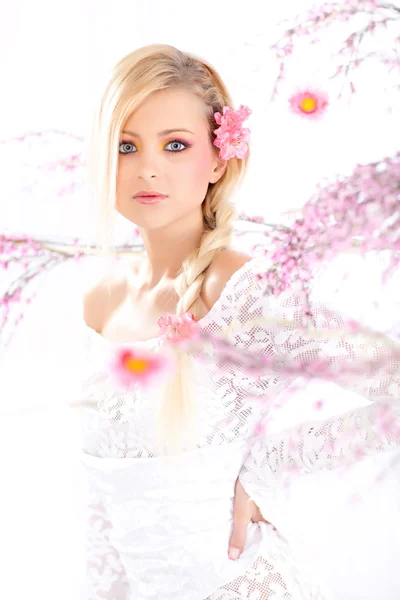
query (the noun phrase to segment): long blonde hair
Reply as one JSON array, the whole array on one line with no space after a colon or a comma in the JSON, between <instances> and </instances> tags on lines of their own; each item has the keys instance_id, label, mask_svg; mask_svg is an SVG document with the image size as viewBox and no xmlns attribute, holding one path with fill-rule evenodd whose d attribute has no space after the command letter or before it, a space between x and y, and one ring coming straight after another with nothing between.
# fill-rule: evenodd
<instances>
[{"instance_id":1,"label":"long blonde hair","mask_svg":"<svg viewBox=\"0 0 400 600\"><path fill-rule=\"evenodd\" d=\"M203 101L209 125L211 143L216 138L213 132L217 127L214 116L215 111L222 112L224 106L233 107L231 98L222 80L213 67L200 58L167 45L149 45L130 53L116 64L96 111L88 152L89 191L95 206L98 246L103 256L111 256L115 250L113 246L113 222L116 197L119 140L120 132L132 113L154 92L164 89L178 87L188 89ZM235 157L229 160L224 174L216 183L210 184L202 205L204 225L204 231L199 247L188 255L176 280L175 286L179 299L176 309L176 315L190 310L198 318L200 293L207 269L219 252L229 246L237 213L229 199L232 192L246 170L248 159L240 160ZM159 453L176 454L182 447L181 434L185 428L186 434L194 424L195 404L190 384L190 357L182 352L177 352L177 368L167 387L157 420L157 434Z\"/></svg>"}]
</instances>

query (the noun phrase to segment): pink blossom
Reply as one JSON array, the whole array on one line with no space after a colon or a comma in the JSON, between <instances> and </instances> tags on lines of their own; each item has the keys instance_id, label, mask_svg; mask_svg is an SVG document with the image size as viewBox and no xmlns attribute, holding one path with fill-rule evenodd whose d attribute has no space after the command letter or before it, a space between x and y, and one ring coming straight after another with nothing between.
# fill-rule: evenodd
<instances>
[{"instance_id":1,"label":"pink blossom","mask_svg":"<svg viewBox=\"0 0 400 600\"><path fill-rule=\"evenodd\" d=\"M384 279L399 265L400 257L396 250L400 245L399 233L400 223L400 199L398 195L398 184L400 173L400 152L393 157L388 157L373 164L357 165L350 177L342 177L320 188L301 210L300 217L295 218L292 228L281 232L279 241L268 232L264 234L271 239L271 245L266 252L270 257L274 267L264 275L271 293L278 295L283 291L294 286L300 287L308 295L308 287L318 262L329 260L342 251L354 248L356 242L360 252L364 253L370 250L382 250L389 251L391 255L391 262L384 274ZM357 330L358 326L353 320L348 326L353 332Z\"/></svg>"},{"instance_id":2,"label":"pink blossom","mask_svg":"<svg viewBox=\"0 0 400 600\"><path fill-rule=\"evenodd\" d=\"M242 127L243 121L248 118L252 112L247 106L241 105L237 111L235 111L226 106L223 109L223 114L218 112L214 113L215 121L221 126L213 131L217 135L213 143L216 147L220 148L220 157L224 160L228 160L236 156L238 159L244 159L248 153L248 142L250 138L250 130Z\"/></svg>"},{"instance_id":3,"label":"pink blossom","mask_svg":"<svg viewBox=\"0 0 400 600\"><path fill-rule=\"evenodd\" d=\"M121 347L112 356L109 366L109 372L114 379L118 383L124 388L128 388L135 383L144 387L171 368L171 359L170 355L164 352L161 354L152 353L141 349L138 350Z\"/></svg>"},{"instance_id":4,"label":"pink blossom","mask_svg":"<svg viewBox=\"0 0 400 600\"><path fill-rule=\"evenodd\" d=\"M309 119L320 119L324 114L328 105L328 96L324 91L307 89L303 91L298 91L289 98L289 102L292 112L300 115Z\"/></svg>"},{"instance_id":5,"label":"pink blossom","mask_svg":"<svg viewBox=\"0 0 400 600\"><path fill-rule=\"evenodd\" d=\"M304 14L296 15L283 34L272 47L278 61L278 72L273 89L272 99L274 99L286 74L286 60L288 56L294 53L294 45L307 35L311 46L324 41L323 29L334 25L339 21L354 21L354 31L347 35L337 48L337 57L343 58L336 68L331 78L342 76L344 81L352 71L357 69L368 60L378 61L393 68L399 65L397 53L397 37L398 21L400 17L398 8L392 3L380 4L380 10L376 10L377 3L364 0L344 0L332 2L324 2L307 10ZM379 49L379 45L375 51L371 43L376 31L384 26L386 39L393 33L392 39L387 39L386 48L393 48L391 55ZM364 20L367 15L369 22L366 26L359 26L360 14ZM355 87L353 82L349 81L350 91L354 93ZM363 43L367 44L367 51L362 47ZM339 92L339 100L343 91ZM389 32L388 24L392 26Z\"/></svg>"},{"instance_id":6,"label":"pink blossom","mask_svg":"<svg viewBox=\"0 0 400 600\"><path fill-rule=\"evenodd\" d=\"M322 409L324 402L324 401L320 399L321 400L317 400L314 404L314 408L319 411Z\"/></svg>"},{"instance_id":7,"label":"pink blossom","mask_svg":"<svg viewBox=\"0 0 400 600\"><path fill-rule=\"evenodd\" d=\"M255 435L262 435L265 433L266 429L266 423L261 421L257 423L255 429Z\"/></svg>"},{"instance_id":8,"label":"pink blossom","mask_svg":"<svg viewBox=\"0 0 400 600\"><path fill-rule=\"evenodd\" d=\"M175 344L190 339L194 339L198 331L198 326L192 313L187 312L181 314L179 316L167 313L162 316L158 319L158 324L161 329L164 336L171 342Z\"/></svg>"}]
</instances>

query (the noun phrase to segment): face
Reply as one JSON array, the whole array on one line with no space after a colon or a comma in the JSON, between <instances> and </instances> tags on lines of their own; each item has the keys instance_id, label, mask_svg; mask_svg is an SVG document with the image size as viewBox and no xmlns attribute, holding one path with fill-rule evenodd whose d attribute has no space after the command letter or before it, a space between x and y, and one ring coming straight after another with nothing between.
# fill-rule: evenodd
<instances>
[{"instance_id":1,"label":"face","mask_svg":"<svg viewBox=\"0 0 400 600\"><path fill-rule=\"evenodd\" d=\"M119 213L139 227L150 230L165 227L180 220L190 219L191 215L198 216L209 185L219 180L226 167L226 162L220 159L209 137L209 129L202 102L192 92L181 89L168 89L155 92L132 114L123 127L120 136L116 207ZM163 200L154 203L144 203L133 197L141 191L157 192L166 196Z\"/></svg>"}]
</instances>

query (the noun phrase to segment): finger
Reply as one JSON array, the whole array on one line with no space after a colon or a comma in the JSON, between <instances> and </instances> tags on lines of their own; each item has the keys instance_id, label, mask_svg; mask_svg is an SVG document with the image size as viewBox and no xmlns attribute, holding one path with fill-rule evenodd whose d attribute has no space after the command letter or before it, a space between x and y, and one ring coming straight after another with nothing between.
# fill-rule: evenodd
<instances>
[{"instance_id":1,"label":"finger","mask_svg":"<svg viewBox=\"0 0 400 600\"><path fill-rule=\"evenodd\" d=\"M252 504L248 495L238 479L235 485L235 491L233 513L233 527L228 549L228 555L231 560L235 560L239 557L243 550L245 543L248 525L251 519L252 511Z\"/></svg>"},{"instance_id":2,"label":"finger","mask_svg":"<svg viewBox=\"0 0 400 600\"><path fill-rule=\"evenodd\" d=\"M236 560L241 554L243 550L245 544L247 531L250 518L248 518L246 522L243 518L239 521L239 520L234 521L233 529L229 544L228 555L229 559Z\"/></svg>"}]
</instances>

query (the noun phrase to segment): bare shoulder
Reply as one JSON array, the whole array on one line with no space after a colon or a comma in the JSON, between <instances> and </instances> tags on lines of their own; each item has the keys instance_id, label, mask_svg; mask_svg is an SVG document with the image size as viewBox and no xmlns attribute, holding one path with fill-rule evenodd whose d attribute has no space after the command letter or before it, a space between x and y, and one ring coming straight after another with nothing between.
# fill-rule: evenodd
<instances>
[{"instance_id":1,"label":"bare shoulder","mask_svg":"<svg viewBox=\"0 0 400 600\"><path fill-rule=\"evenodd\" d=\"M84 319L87 325L100 333L106 320L111 313L119 306L126 296L128 284L127 273L127 266L130 266L134 275L136 268L136 264L132 261L124 264L113 273L107 276L103 276L88 288L84 294L83 299L83 313Z\"/></svg>"},{"instance_id":2,"label":"bare shoulder","mask_svg":"<svg viewBox=\"0 0 400 600\"><path fill-rule=\"evenodd\" d=\"M220 296L227 283L233 274L253 258L253 257L245 253L231 249L227 249L220 252L209 267L203 284L201 296L203 301L209 310L213 306Z\"/></svg>"}]
</instances>

